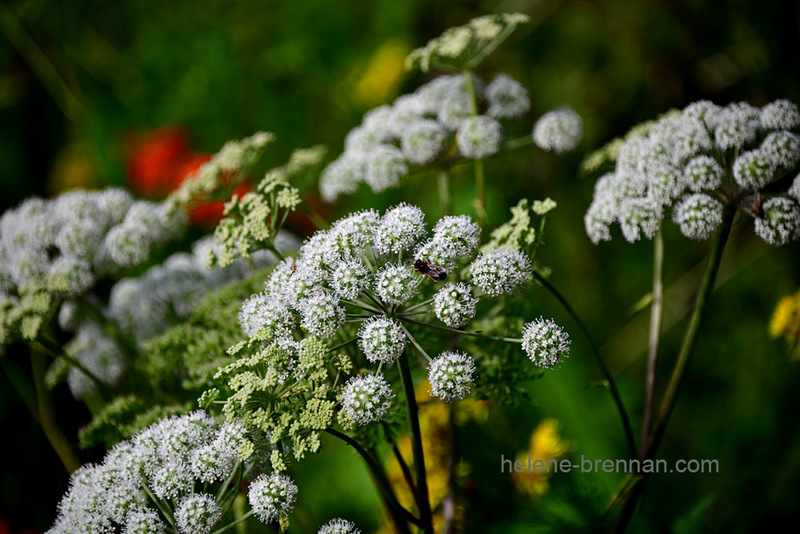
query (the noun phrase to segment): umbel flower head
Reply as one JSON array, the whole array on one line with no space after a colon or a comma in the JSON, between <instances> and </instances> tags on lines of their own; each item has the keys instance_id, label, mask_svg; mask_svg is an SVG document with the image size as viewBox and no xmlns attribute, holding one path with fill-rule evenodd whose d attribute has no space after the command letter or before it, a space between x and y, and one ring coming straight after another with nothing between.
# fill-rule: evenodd
<instances>
[{"instance_id":1,"label":"umbel flower head","mask_svg":"<svg viewBox=\"0 0 800 534\"><path fill-rule=\"evenodd\" d=\"M202 412L193 412L185 415L165 418L135 435L132 440L119 443L107 454L101 464L86 464L72 475L69 489L60 502L56 522L48 533L91 532L115 532L124 527L124 532L158 533L166 528L153 502L145 496L149 493L168 503L167 509L174 510L174 517L169 518L181 533L210 533L225 512L212 494L194 493L195 486L232 480L236 469L242 462L241 453L247 440L244 427L236 424L219 424Z\"/></svg>"},{"instance_id":2,"label":"umbel flower head","mask_svg":"<svg viewBox=\"0 0 800 534\"><path fill-rule=\"evenodd\" d=\"M449 402L462 399L466 397L474 380L473 374L476 369L474 360L467 355L457 352L444 352L432 361L429 368L428 379L431 386L431 394Z\"/></svg>"},{"instance_id":3,"label":"umbel flower head","mask_svg":"<svg viewBox=\"0 0 800 534\"><path fill-rule=\"evenodd\" d=\"M382 374L369 374L350 379L342 390L342 411L352 421L360 425L364 425L381 420L391 406L391 400L394 395L389 384Z\"/></svg>"},{"instance_id":4,"label":"umbel flower head","mask_svg":"<svg viewBox=\"0 0 800 534\"><path fill-rule=\"evenodd\" d=\"M618 223L625 238L630 242L653 237L671 210L673 222L679 225L683 234L692 239L708 239L723 222L725 213L743 207L746 215L755 217L755 233L771 244L783 244L798 238L797 221L800 217L800 204L790 188L787 195L776 191L773 184L800 164L800 139L796 132L800 125L800 113L797 106L785 100L778 100L760 109L741 102L722 107L706 101L697 102L636 129L624 140L613 143L615 150L606 147L587 159L600 161L616 152L614 171L604 175L597 181L593 201L584 218L587 233L594 243L611 239L611 224Z\"/></svg>"},{"instance_id":5,"label":"umbel flower head","mask_svg":"<svg viewBox=\"0 0 800 534\"><path fill-rule=\"evenodd\" d=\"M270 475L262 474L251 483L248 492L248 500L257 518L264 523L269 524L292 511L298 492L298 488L288 476L276 473Z\"/></svg>"},{"instance_id":6,"label":"umbel flower head","mask_svg":"<svg viewBox=\"0 0 800 534\"><path fill-rule=\"evenodd\" d=\"M317 534L361 534L361 532L354 523L340 518L338 518L330 521L324 525L319 529Z\"/></svg>"},{"instance_id":7,"label":"umbel flower head","mask_svg":"<svg viewBox=\"0 0 800 534\"><path fill-rule=\"evenodd\" d=\"M549 369L560 363L568 356L571 342L567 333L551 319L540 318L525 325L522 334L522 347L533 363L542 368Z\"/></svg>"}]
</instances>

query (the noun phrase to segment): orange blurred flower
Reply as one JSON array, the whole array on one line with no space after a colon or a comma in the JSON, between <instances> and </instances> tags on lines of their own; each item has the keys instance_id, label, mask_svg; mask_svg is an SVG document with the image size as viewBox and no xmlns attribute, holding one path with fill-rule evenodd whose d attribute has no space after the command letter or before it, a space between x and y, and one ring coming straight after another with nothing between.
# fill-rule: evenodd
<instances>
[{"instance_id":1,"label":"orange blurred flower","mask_svg":"<svg viewBox=\"0 0 800 534\"><path fill-rule=\"evenodd\" d=\"M196 172L200 167L211 159L213 155L189 151L189 134L181 127L167 126L149 132L131 141L128 152L127 179L133 191L140 195L151 198L163 198ZM197 199L198 203L189 209L190 222L193 226L206 227L214 227L223 217L224 201ZM250 186L245 182L235 187L232 193L241 196L250 191Z\"/></svg>"}]
</instances>

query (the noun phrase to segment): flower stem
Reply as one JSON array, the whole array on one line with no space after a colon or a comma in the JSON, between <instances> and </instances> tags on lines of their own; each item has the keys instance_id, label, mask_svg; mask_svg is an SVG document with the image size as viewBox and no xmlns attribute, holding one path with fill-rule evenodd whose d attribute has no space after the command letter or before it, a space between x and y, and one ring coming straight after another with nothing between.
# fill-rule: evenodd
<instances>
[{"instance_id":1,"label":"flower stem","mask_svg":"<svg viewBox=\"0 0 800 534\"><path fill-rule=\"evenodd\" d=\"M418 496L417 492L410 469L407 463L400 452L391 434L388 424L382 420L382 424L386 437L390 444L394 455L397 462L400 467L406 483L416 502L419 509L419 502L417 502Z\"/></svg>"},{"instance_id":2,"label":"flower stem","mask_svg":"<svg viewBox=\"0 0 800 534\"><path fill-rule=\"evenodd\" d=\"M647 447L650 430L653 403L655 391L656 367L661 336L663 309L663 278L664 244L660 227L653 239L654 251L653 280L651 314L649 337L649 346L646 379L645 401L640 448L640 455L643 459Z\"/></svg>"},{"instance_id":3,"label":"flower stem","mask_svg":"<svg viewBox=\"0 0 800 534\"><path fill-rule=\"evenodd\" d=\"M440 201L445 215L449 215L452 214L453 208L453 198L450 173L445 169L441 169L438 174L438 192Z\"/></svg>"},{"instance_id":4,"label":"flower stem","mask_svg":"<svg viewBox=\"0 0 800 534\"><path fill-rule=\"evenodd\" d=\"M212 534L220 534L241 523L253 515L253 510L251 509L250 511L238 518L234 521L219 529L213 532Z\"/></svg>"},{"instance_id":5,"label":"flower stem","mask_svg":"<svg viewBox=\"0 0 800 534\"><path fill-rule=\"evenodd\" d=\"M384 498L393 510L395 511L407 521L415 525L420 525L421 521L415 517L399 503L394 493L383 469L368 452L357 442L349 436L332 428L328 427L325 431L343 441L354 448L354 449L365 461L379 487Z\"/></svg>"},{"instance_id":6,"label":"flower stem","mask_svg":"<svg viewBox=\"0 0 800 534\"><path fill-rule=\"evenodd\" d=\"M43 354L36 350L31 350L31 360L36 397L36 417L48 441L68 472L72 473L80 467L80 463L68 441L58 427L55 418L52 398L44 383L44 379L46 362Z\"/></svg>"},{"instance_id":7,"label":"flower stem","mask_svg":"<svg viewBox=\"0 0 800 534\"><path fill-rule=\"evenodd\" d=\"M609 390L614 400L623 426L630 457L637 458L637 453L634 435L628 414L626 410L619 391L613 377L600 356L598 349L586 326L566 299L548 280L535 270L533 270L533 276L555 297L577 324L586 338L590 346L592 353L595 358L608 385Z\"/></svg>"},{"instance_id":8,"label":"flower stem","mask_svg":"<svg viewBox=\"0 0 800 534\"><path fill-rule=\"evenodd\" d=\"M36 341L49 352L52 356L64 358L71 365L75 367L83 373L95 384L98 389L98 392L105 397L103 394L108 392L108 386L84 366L80 362L65 351L56 343L42 336L40 336Z\"/></svg>"},{"instance_id":9,"label":"flower stem","mask_svg":"<svg viewBox=\"0 0 800 534\"><path fill-rule=\"evenodd\" d=\"M433 534L432 519L432 513L430 505L422 437L419 422L418 407L416 401L413 381L411 374L408 355L404 353L398 360L398 365L405 398L409 422L409 430L412 441L413 460L417 475L416 487L419 505L420 522L419 526L421 534Z\"/></svg>"},{"instance_id":10,"label":"flower stem","mask_svg":"<svg viewBox=\"0 0 800 534\"><path fill-rule=\"evenodd\" d=\"M660 405L658 415L649 438L647 447L644 451L643 459L653 459L656 454L677 401L677 395L683 380L689 358L693 350L710 295L713 291L725 247L729 237L733 220L736 213L736 205L729 205L725 208L722 224L716 235L710 254L705 274L698 293L696 303L679 353L668 384ZM625 531L643 491L646 475L637 480L625 499L614 526L613 532L621 533Z\"/></svg>"},{"instance_id":11,"label":"flower stem","mask_svg":"<svg viewBox=\"0 0 800 534\"><path fill-rule=\"evenodd\" d=\"M466 336L483 338L486 339L514 343L522 343L522 339L488 335L477 332L471 332L452 328L434 324L417 321L401 314L397 316L401 321L411 323L417 325L431 328L453 333Z\"/></svg>"}]
</instances>

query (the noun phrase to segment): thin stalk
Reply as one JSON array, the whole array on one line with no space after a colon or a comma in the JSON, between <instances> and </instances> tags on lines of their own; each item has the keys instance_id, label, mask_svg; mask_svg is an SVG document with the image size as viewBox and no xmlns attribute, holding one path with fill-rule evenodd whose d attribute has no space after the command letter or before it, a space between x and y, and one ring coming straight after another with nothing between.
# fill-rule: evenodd
<instances>
[{"instance_id":1,"label":"thin stalk","mask_svg":"<svg viewBox=\"0 0 800 534\"><path fill-rule=\"evenodd\" d=\"M443 208L444 214L448 215L452 214L453 206L453 198L450 173L445 169L441 169L437 175L438 181L438 193L440 202Z\"/></svg>"},{"instance_id":2,"label":"thin stalk","mask_svg":"<svg viewBox=\"0 0 800 534\"><path fill-rule=\"evenodd\" d=\"M477 214L477 221L480 226L483 226L487 218L485 207L485 173L483 159L478 158L474 160L474 164L476 195L474 200L474 204ZM463 73L465 77L469 98L471 115L474 117L478 115L477 99L472 70L465 70Z\"/></svg>"},{"instance_id":3,"label":"thin stalk","mask_svg":"<svg viewBox=\"0 0 800 534\"><path fill-rule=\"evenodd\" d=\"M241 523L253 515L254 511L251 509L250 511L238 518L236 520L221 528L211 533L213 534L220 534Z\"/></svg>"},{"instance_id":4,"label":"thin stalk","mask_svg":"<svg viewBox=\"0 0 800 534\"><path fill-rule=\"evenodd\" d=\"M701 323L705 313L709 297L713 291L720 264L730 233L733 220L736 213L736 206L730 204L725 208L722 224L713 242L705 274L698 293L696 303L679 353L668 384L660 405L658 415L648 442L648 446L644 451L643 459L653 459L656 454L677 401L677 395L683 380L688 362L694 348ZM625 499L612 531L620 533L625 531L643 491L646 476L642 476L635 484Z\"/></svg>"},{"instance_id":5,"label":"thin stalk","mask_svg":"<svg viewBox=\"0 0 800 534\"><path fill-rule=\"evenodd\" d=\"M646 379L645 404L644 408L640 449L640 455L643 459L648 443L655 390L656 374L656 367L661 336L663 312L663 279L664 245L661 229L659 228L653 240L654 252L652 299L649 338L649 346Z\"/></svg>"},{"instance_id":6,"label":"thin stalk","mask_svg":"<svg viewBox=\"0 0 800 534\"><path fill-rule=\"evenodd\" d=\"M401 322L401 327L405 333L407 337L424 358L429 362L433 361L432 360L425 350L419 344L414 337Z\"/></svg>"},{"instance_id":7,"label":"thin stalk","mask_svg":"<svg viewBox=\"0 0 800 534\"><path fill-rule=\"evenodd\" d=\"M456 448L457 450L456 435L455 412L457 406L456 402L448 404L448 429L449 437L447 461L448 473L448 491L443 501L443 509L444 523L443 534L453 534L455 527L456 467Z\"/></svg>"},{"instance_id":8,"label":"thin stalk","mask_svg":"<svg viewBox=\"0 0 800 534\"><path fill-rule=\"evenodd\" d=\"M277 248L273 245L267 246L267 250L271 252L278 258L279 262L284 262L285 258L282 253L279 252Z\"/></svg>"},{"instance_id":9,"label":"thin stalk","mask_svg":"<svg viewBox=\"0 0 800 534\"><path fill-rule=\"evenodd\" d=\"M410 307L405 309L402 313L406 313L410 312L434 302L434 301L433 297L422 302Z\"/></svg>"},{"instance_id":10,"label":"thin stalk","mask_svg":"<svg viewBox=\"0 0 800 534\"><path fill-rule=\"evenodd\" d=\"M409 422L409 430L412 442L412 448L414 463L417 475L416 485L419 505L420 521L419 527L422 534L433 534L432 519L432 512L430 504L421 431L419 423L418 407L416 401L413 381L411 374L408 355L404 353L398 360L398 365L405 399Z\"/></svg>"},{"instance_id":11,"label":"thin stalk","mask_svg":"<svg viewBox=\"0 0 800 534\"><path fill-rule=\"evenodd\" d=\"M404 459L391 435L388 425L385 421L382 421L382 425L387 439L390 443L394 456L400 467L407 485L419 509L419 502L417 502L418 497L417 492L410 469Z\"/></svg>"},{"instance_id":12,"label":"thin stalk","mask_svg":"<svg viewBox=\"0 0 800 534\"><path fill-rule=\"evenodd\" d=\"M439 325L418 321L415 320L401 314L397 316L402 322L406 322L421 326L427 327L453 333L461 335L499 341L521 344L522 340L520 339L488 335L477 332L470 332Z\"/></svg>"},{"instance_id":13,"label":"thin stalk","mask_svg":"<svg viewBox=\"0 0 800 534\"><path fill-rule=\"evenodd\" d=\"M345 342L339 344L329 349L329 352L332 352L342 348L358 340L358 338L357 337L349 340Z\"/></svg>"},{"instance_id":14,"label":"thin stalk","mask_svg":"<svg viewBox=\"0 0 800 534\"><path fill-rule=\"evenodd\" d=\"M78 361L61 348L58 344L42 336L40 336L36 341L46 349L52 356L63 358L87 376L97 386L98 390L101 394L108 390L108 386Z\"/></svg>"},{"instance_id":15,"label":"thin stalk","mask_svg":"<svg viewBox=\"0 0 800 534\"><path fill-rule=\"evenodd\" d=\"M80 467L80 463L72 448L56 423L52 399L50 392L46 387L44 381L46 362L44 355L37 351L31 350L31 360L37 401L36 408L37 419L49 443L58 456L67 471L71 474Z\"/></svg>"},{"instance_id":16,"label":"thin stalk","mask_svg":"<svg viewBox=\"0 0 800 534\"><path fill-rule=\"evenodd\" d=\"M318 213L314 209L307 205L308 204L304 202L300 204L301 209L307 214L309 218L316 227L320 230L325 230L329 228L329 225L325 219Z\"/></svg>"},{"instance_id":17,"label":"thin stalk","mask_svg":"<svg viewBox=\"0 0 800 534\"><path fill-rule=\"evenodd\" d=\"M588 329L575 311L563 295L545 278L535 270L533 270L533 276L555 297L577 324L586 338L590 346L592 353L595 358L608 385L609 389L617 408L623 426L630 457L635 458L638 456L632 426L620 394L613 377L600 356L598 349Z\"/></svg>"},{"instance_id":18,"label":"thin stalk","mask_svg":"<svg viewBox=\"0 0 800 534\"><path fill-rule=\"evenodd\" d=\"M421 520L415 517L399 503L383 470L371 455L357 442L347 435L329 427L325 429L326 432L340 439L352 447L365 461L389 505L407 521L418 526L421 524Z\"/></svg>"}]
</instances>

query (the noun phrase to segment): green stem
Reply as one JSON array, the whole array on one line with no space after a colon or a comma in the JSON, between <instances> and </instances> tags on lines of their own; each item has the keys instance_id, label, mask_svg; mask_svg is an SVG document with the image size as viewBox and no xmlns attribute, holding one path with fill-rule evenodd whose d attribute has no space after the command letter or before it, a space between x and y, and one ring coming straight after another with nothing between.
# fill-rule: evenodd
<instances>
[{"instance_id":1,"label":"green stem","mask_svg":"<svg viewBox=\"0 0 800 534\"><path fill-rule=\"evenodd\" d=\"M451 215L453 210L453 199L450 173L445 169L441 169L438 174L438 192L440 201L445 215Z\"/></svg>"},{"instance_id":2,"label":"green stem","mask_svg":"<svg viewBox=\"0 0 800 534\"><path fill-rule=\"evenodd\" d=\"M418 496L410 469L409 468L392 437L388 424L384 421L381 422L387 439L390 443L394 456L400 467L407 485L419 509Z\"/></svg>"},{"instance_id":3,"label":"green stem","mask_svg":"<svg viewBox=\"0 0 800 534\"><path fill-rule=\"evenodd\" d=\"M405 333L407 337L424 358L430 363L432 360L425 350L419 344L414 337L401 322L401 327Z\"/></svg>"},{"instance_id":4,"label":"green stem","mask_svg":"<svg viewBox=\"0 0 800 534\"><path fill-rule=\"evenodd\" d=\"M279 262L284 262L285 258L278 250L273 244L268 247L267 246L267 250L271 252L277 257Z\"/></svg>"},{"instance_id":5,"label":"green stem","mask_svg":"<svg viewBox=\"0 0 800 534\"><path fill-rule=\"evenodd\" d=\"M588 329L575 311L563 295L545 278L535 270L533 270L533 276L555 297L577 324L583 333L589 344L593 355L599 366L608 386L617 408L623 426L630 457L635 458L638 456L632 426L620 394L613 377L600 356L598 349Z\"/></svg>"},{"instance_id":6,"label":"green stem","mask_svg":"<svg viewBox=\"0 0 800 534\"><path fill-rule=\"evenodd\" d=\"M301 209L307 214L309 218L316 227L320 230L325 230L329 228L329 225L327 221L313 209L304 202L300 204Z\"/></svg>"},{"instance_id":7,"label":"green stem","mask_svg":"<svg viewBox=\"0 0 800 534\"><path fill-rule=\"evenodd\" d=\"M52 398L44 382L46 362L44 355L35 350L31 350L31 360L37 401L36 408L37 419L49 443L58 456L67 471L71 473L80 468L80 463L76 455L56 423Z\"/></svg>"},{"instance_id":8,"label":"green stem","mask_svg":"<svg viewBox=\"0 0 800 534\"><path fill-rule=\"evenodd\" d=\"M409 430L412 443L413 460L417 475L416 485L419 505L420 521L420 532L424 534L433 534L432 519L432 512L430 504L421 431L419 423L418 407L416 401L413 381L411 374L408 355L403 353L398 360L398 365L405 398L409 422Z\"/></svg>"},{"instance_id":9,"label":"green stem","mask_svg":"<svg viewBox=\"0 0 800 534\"><path fill-rule=\"evenodd\" d=\"M484 226L487 219L485 207L485 173L483 159L478 157L474 162L476 195L474 200L474 204L477 214L477 221L480 226ZM478 115L477 97L474 84L473 73L471 70L465 70L463 74L466 80L466 84L469 96L471 115L474 117Z\"/></svg>"},{"instance_id":10,"label":"green stem","mask_svg":"<svg viewBox=\"0 0 800 534\"><path fill-rule=\"evenodd\" d=\"M253 510L251 509L250 511L238 518L234 521L223 527L211 533L213 534L220 534L232 528L241 523L253 515Z\"/></svg>"},{"instance_id":11,"label":"green stem","mask_svg":"<svg viewBox=\"0 0 800 534\"><path fill-rule=\"evenodd\" d=\"M649 342L648 361L646 377L645 406L643 416L642 432L640 446L640 456L643 457L647 447L649 437L653 403L655 391L656 368L662 328L663 306L663 279L664 245L661 229L659 228L654 237L653 244L654 248L653 281Z\"/></svg>"},{"instance_id":12,"label":"green stem","mask_svg":"<svg viewBox=\"0 0 800 534\"><path fill-rule=\"evenodd\" d=\"M58 344L42 336L40 336L36 341L46 349L52 356L64 358L64 359L83 373L97 386L99 394L103 395L108 392L108 386L78 361L61 348Z\"/></svg>"},{"instance_id":13,"label":"green stem","mask_svg":"<svg viewBox=\"0 0 800 534\"><path fill-rule=\"evenodd\" d=\"M658 415L648 442L648 446L644 450L643 459L650 459L654 458L662 440L668 423L677 401L677 395L683 380L688 362L694 348L699 330L710 296L713 291L725 247L729 238L732 224L736 211L736 205L729 205L725 208L722 224L715 237L711 250L706 270L685 336L668 384L660 405ZM614 526L613 532L621 533L625 531L643 491L647 476L643 476L637 480L625 499Z\"/></svg>"},{"instance_id":14,"label":"green stem","mask_svg":"<svg viewBox=\"0 0 800 534\"><path fill-rule=\"evenodd\" d=\"M416 525L420 525L420 520L415 517L399 503L386 476L384 471L371 455L357 442L353 439L345 434L329 427L324 430L343 441L354 448L357 453L363 458L379 486L384 497L392 508L402 516L407 521Z\"/></svg>"},{"instance_id":15,"label":"green stem","mask_svg":"<svg viewBox=\"0 0 800 534\"><path fill-rule=\"evenodd\" d=\"M522 340L520 339L488 335L477 332L470 332L434 324L414 320L402 315L398 315L398 317L402 322L406 322L417 325L466 336L475 337L492 340L521 344Z\"/></svg>"}]
</instances>

